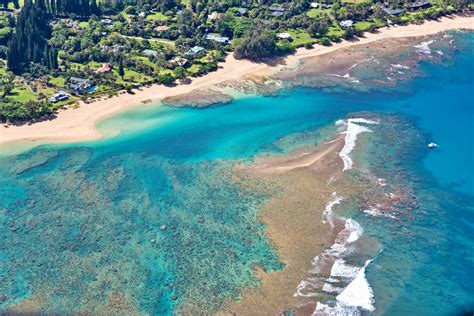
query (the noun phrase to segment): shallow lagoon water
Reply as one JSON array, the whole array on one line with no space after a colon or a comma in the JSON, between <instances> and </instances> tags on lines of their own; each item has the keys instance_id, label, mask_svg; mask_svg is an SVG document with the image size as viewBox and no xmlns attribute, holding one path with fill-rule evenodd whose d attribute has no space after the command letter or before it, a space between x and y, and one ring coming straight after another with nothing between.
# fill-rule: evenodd
<instances>
[{"instance_id":1,"label":"shallow lagoon water","mask_svg":"<svg viewBox=\"0 0 474 316\"><path fill-rule=\"evenodd\" d=\"M3 310L25 299L48 312L84 311L107 312L121 311L154 314L169 314L186 305L187 311L204 310L211 312L223 307L226 299L237 299L242 288L258 285L252 276L251 264L258 263L268 270L281 269L282 265L266 238L264 226L258 221L257 211L267 197L243 190L233 183L227 169L236 161L248 161L257 154L282 154L299 145L318 142L318 133L311 138L293 137L294 142L278 141L283 137L320 130L351 113L363 111L394 115L409 123L412 139L398 139L404 149L396 154L380 150L391 146L375 138L364 147L368 153L369 169L390 181L405 181L414 187L420 206L414 217L395 222L382 218L370 218L357 211L352 214L362 225L366 233L380 240L384 250L367 269L367 279L374 290L376 312L388 315L412 314L429 315L446 315L473 308L474 282L470 272L473 268L474 194L474 158L473 33L454 34L460 49L446 65L423 63L424 76L402 84L403 88L367 93L349 91L330 93L308 89L296 89L271 98L253 97L236 100L229 105L200 110L148 107L124 113L100 124L100 128L111 134L118 129L124 131L118 136L100 141L71 145L42 146L21 155L2 158L0 165L0 240L0 293L8 298L0 306ZM426 144L432 140L441 146L435 150L427 149ZM396 130L384 139L397 142ZM379 136L386 131L381 123ZM388 158L394 164L382 164Z\"/></svg>"}]
</instances>

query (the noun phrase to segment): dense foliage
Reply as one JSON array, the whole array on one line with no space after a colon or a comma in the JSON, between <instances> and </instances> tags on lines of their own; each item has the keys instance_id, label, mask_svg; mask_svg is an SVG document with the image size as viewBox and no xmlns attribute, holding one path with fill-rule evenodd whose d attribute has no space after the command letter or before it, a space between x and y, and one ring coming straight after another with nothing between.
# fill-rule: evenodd
<instances>
[{"instance_id":1,"label":"dense foliage","mask_svg":"<svg viewBox=\"0 0 474 316\"><path fill-rule=\"evenodd\" d=\"M44 3L37 1L34 3L30 0L26 0L25 4L20 13L16 25L15 31L8 45L7 58L9 69L15 73L19 74L26 70L30 63L38 63L43 65L50 69L55 69L58 67L57 58L57 51L46 43L50 35L50 29L47 23L46 14L44 10Z\"/></svg>"},{"instance_id":2,"label":"dense foliage","mask_svg":"<svg viewBox=\"0 0 474 316\"><path fill-rule=\"evenodd\" d=\"M237 58L259 60L293 52L298 47L312 48L315 43L328 46L343 39L351 39L389 24L419 23L425 19L435 19L442 15L473 8L468 0L438 0L418 8L415 0L386 1L378 0L295 0L291 1L271 0L32 0L0 0L0 121L22 120L47 114L67 104L82 100L88 102L94 99L115 95L121 90L130 91L139 86L157 83L171 86L177 82L189 82L188 77L200 76L216 69L227 53L234 51ZM77 94L68 86L71 76L89 80L93 89ZM47 101L62 89L70 95L67 100L56 103ZM386 8L400 11L395 16ZM350 19L351 27L341 24Z\"/></svg>"},{"instance_id":3,"label":"dense foliage","mask_svg":"<svg viewBox=\"0 0 474 316\"><path fill-rule=\"evenodd\" d=\"M267 29L253 29L244 36L239 44L235 47L235 54L236 58L246 58L256 60L268 57L273 56L277 50L276 42L275 37L271 31Z\"/></svg>"}]
</instances>

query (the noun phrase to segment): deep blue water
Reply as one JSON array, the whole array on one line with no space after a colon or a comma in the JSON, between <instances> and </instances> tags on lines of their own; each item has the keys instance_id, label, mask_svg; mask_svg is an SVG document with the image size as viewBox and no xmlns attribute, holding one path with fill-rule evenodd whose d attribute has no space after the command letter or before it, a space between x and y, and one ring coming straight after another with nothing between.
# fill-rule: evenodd
<instances>
[{"instance_id":1,"label":"deep blue water","mask_svg":"<svg viewBox=\"0 0 474 316\"><path fill-rule=\"evenodd\" d=\"M181 300L196 309L212 311L221 307L225 298L236 299L243 287L257 285L249 266L258 262L271 271L283 267L265 236L265 227L258 222L256 214L266 197L238 187L232 182L226 168L236 161L249 159L259 153L282 153L305 142L317 142L317 138L280 142L281 138L319 130L354 112L365 111L385 115L394 115L408 124L409 133L395 132L378 142L378 149L394 143L405 145L395 158L389 151L373 149L373 171L392 181L405 181L414 187L420 208L413 218L395 223L385 219L372 220L358 216L366 231L380 241L384 250L367 270L367 277L375 292L376 312L388 315L451 315L466 309L474 310L474 241L474 80L472 76L474 65L474 33L455 34L460 49L446 65L423 63L423 76L401 84L404 88L366 93L353 92L327 93L313 89L296 89L271 98L253 97L236 100L229 105L200 110L196 109L146 108L125 113L102 123L99 127L107 131L122 129L122 135L106 140L75 145L43 146L17 156L0 158L0 295L6 295L6 301L0 304L0 310L27 298L39 301L44 311L53 312L82 311L115 312L111 302L119 302L123 310L139 310L151 314L170 314ZM432 141L439 144L439 149L429 150L425 145ZM395 163L380 165L375 162L385 160Z\"/></svg>"}]
</instances>

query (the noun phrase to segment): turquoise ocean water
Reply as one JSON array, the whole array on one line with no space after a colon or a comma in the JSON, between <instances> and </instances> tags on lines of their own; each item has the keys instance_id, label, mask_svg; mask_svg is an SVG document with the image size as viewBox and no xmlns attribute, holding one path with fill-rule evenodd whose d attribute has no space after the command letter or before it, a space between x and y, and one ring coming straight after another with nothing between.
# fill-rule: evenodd
<instances>
[{"instance_id":1,"label":"turquoise ocean water","mask_svg":"<svg viewBox=\"0 0 474 316\"><path fill-rule=\"evenodd\" d=\"M120 136L105 140L80 144L42 146L19 155L0 157L0 293L5 299L0 305L0 312L25 299L31 299L45 311L62 313L88 311L105 312L138 310L150 314L172 314L180 304L194 310L213 312L222 307L226 299L237 299L242 288L259 285L252 277L251 264L258 263L270 271L283 268L266 236L265 227L258 222L257 213L266 196L239 187L232 180L227 168L236 162L248 160L261 153L277 154L317 140L294 136L322 129L355 112L364 112L379 116L383 123L374 128L374 136L359 156L367 159L372 172L388 181L405 182L413 188L418 205L412 216L397 220L367 217L361 212L352 214L363 227L366 234L379 241L384 249L367 268L366 276L374 292L375 314L394 315L451 315L474 310L474 135L474 33L457 33L453 35L459 48L445 64L422 63L422 76L394 88L366 93L347 91L329 93L314 89L295 89L270 98L252 97L237 100L228 105L205 109L145 108L122 114L99 125L105 131L122 130ZM425 145L433 140L440 147L430 151Z\"/></svg>"}]
</instances>

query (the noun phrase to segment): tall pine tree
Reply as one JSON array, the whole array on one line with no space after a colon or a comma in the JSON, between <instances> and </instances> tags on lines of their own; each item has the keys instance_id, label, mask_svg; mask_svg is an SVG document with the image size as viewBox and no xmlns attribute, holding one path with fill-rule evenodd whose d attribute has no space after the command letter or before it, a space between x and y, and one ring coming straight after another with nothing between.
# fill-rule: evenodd
<instances>
[{"instance_id":1,"label":"tall pine tree","mask_svg":"<svg viewBox=\"0 0 474 316\"><path fill-rule=\"evenodd\" d=\"M25 71L30 63L39 63L51 69L57 68L57 52L53 49L49 47L47 41L51 35L51 30L47 21L47 15L46 4L44 0L36 0L33 4L32 0L26 0L24 6L19 14L14 33L8 45L7 56L7 61L9 69L14 73L19 74Z\"/></svg>"}]
</instances>

